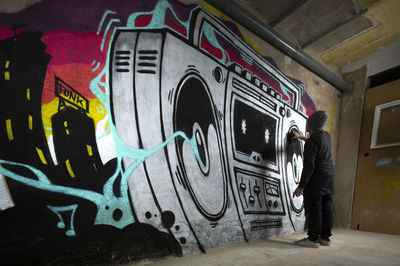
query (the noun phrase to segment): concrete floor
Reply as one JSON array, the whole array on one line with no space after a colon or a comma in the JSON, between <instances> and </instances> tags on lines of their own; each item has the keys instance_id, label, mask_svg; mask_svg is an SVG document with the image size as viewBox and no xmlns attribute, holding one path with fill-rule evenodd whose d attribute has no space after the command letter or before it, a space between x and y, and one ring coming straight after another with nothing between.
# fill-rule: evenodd
<instances>
[{"instance_id":1,"label":"concrete floor","mask_svg":"<svg viewBox=\"0 0 400 266\"><path fill-rule=\"evenodd\" d=\"M321 265L325 266L332 265L377 265L381 266L388 265L400 265L400 235L392 235L342 229L336 229L333 233L332 242L330 247L308 248L295 246L291 243L306 236L305 234L299 234L257 241L210 251L206 254L200 254L182 257L169 257L156 260L154 259L141 262L140 265L162 266L167 265L189 265L193 266L200 265L242 265L246 266L255 265Z\"/></svg>"}]
</instances>

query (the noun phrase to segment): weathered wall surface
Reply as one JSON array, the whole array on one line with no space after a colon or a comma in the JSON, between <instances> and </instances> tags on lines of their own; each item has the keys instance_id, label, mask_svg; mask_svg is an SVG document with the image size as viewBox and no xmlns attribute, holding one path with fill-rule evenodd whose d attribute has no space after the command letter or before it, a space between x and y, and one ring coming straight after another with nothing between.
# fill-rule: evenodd
<instances>
[{"instance_id":1,"label":"weathered wall surface","mask_svg":"<svg viewBox=\"0 0 400 266\"><path fill-rule=\"evenodd\" d=\"M339 97L334 88L204 3L169 1L70 1L63 3L47 0L0 16L1 111L0 116L0 210L1 249L0 259L6 263L31 264L128 262L147 257L186 254L208 250L214 247L303 230L304 216L302 198L293 198L292 193L300 179L303 143L288 140L287 134L294 129L304 133L306 117L317 109L324 109L331 116L327 128L336 143Z\"/></svg>"},{"instance_id":2,"label":"weathered wall surface","mask_svg":"<svg viewBox=\"0 0 400 266\"><path fill-rule=\"evenodd\" d=\"M400 90L398 89L400 85L400 80L396 80L379 86L368 89L365 93L365 101L362 122L358 160L354 198L354 205L351 219L350 228L360 230L392 234L400 234L400 230L398 225L400 220L400 207L399 203L400 195L400 142L399 137L400 107Z\"/></svg>"}]
</instances>

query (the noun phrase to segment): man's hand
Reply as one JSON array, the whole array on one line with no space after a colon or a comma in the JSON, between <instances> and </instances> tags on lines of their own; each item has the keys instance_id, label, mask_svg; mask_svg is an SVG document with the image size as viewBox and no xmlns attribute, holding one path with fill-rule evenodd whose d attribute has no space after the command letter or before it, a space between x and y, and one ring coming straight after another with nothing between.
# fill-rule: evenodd
<instances>
[{"instance_id":1,"label":"man's hand","mask_svg":"<svg viewBox=\"0 0 400 266\"><path fill-rule=\"evenodd\" d=\"M295 191L293 193L293 197L298 197L302 195L303 193L303 189L298 187L297 187Z\"/></svg>"},{"instance_id":2,"label":"man's hand","mask_svg":"<svg viewBox=\"0 0 400 266\"><path fill-rule=\"evenodd\" d=\"M292 139L301 139L302 136L295 130L292 131L293 134Z\"/></svg>"},{"instance_id":3,"label":"man's hand","mask_svg":"<svg viewBox=\"0 0 400 266\"><path fill-rule=\"evenodd\" d=\"M308 138L299 134L296 130L293 130L292 132L293 134L292 139L296 139L306 141Z\"/></svg>"}]
</instances>

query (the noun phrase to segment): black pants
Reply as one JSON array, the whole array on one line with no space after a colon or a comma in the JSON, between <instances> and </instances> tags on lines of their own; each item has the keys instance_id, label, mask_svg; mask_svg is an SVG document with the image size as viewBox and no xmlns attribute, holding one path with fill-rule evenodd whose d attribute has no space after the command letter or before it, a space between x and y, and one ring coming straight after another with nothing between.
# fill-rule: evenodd
<instances>
[{"instance_id":1,"label":"black pants","mask_svg":"<svg viewBox=\"0 0 400 266\"><path fill-rule=\"evenodd\" d=\"M324 239L328 239L332 235L331 231L333 223L333 209L332 205L333 191L333 186L327 187L307 187L304 191L303 195L304 197L304 201L305 213L308 225L308 236L311 241L317 241L321 238Z\"/></svg>"}]
</instances>

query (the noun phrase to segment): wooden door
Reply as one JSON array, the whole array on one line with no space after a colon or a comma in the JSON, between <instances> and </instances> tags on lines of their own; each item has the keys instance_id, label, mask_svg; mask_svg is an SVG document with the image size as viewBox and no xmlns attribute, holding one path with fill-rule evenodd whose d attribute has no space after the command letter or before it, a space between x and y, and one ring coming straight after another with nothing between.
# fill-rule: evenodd
<instances>
[{"instance_id":1,"label":"wooden door","mask_svg":"<svg viewBox=\"0 0 400 266\"><path fill-rule=\"evenodd\" d=\"M365 103L361 131L357 173L354 198L353 211L351 221L351 228L367 231L396 234L400 234L400 117L400 79L383 85L368 89L366 93ZM380 117L378 124L376 117Z\"/></svg>"}]
</instances>

